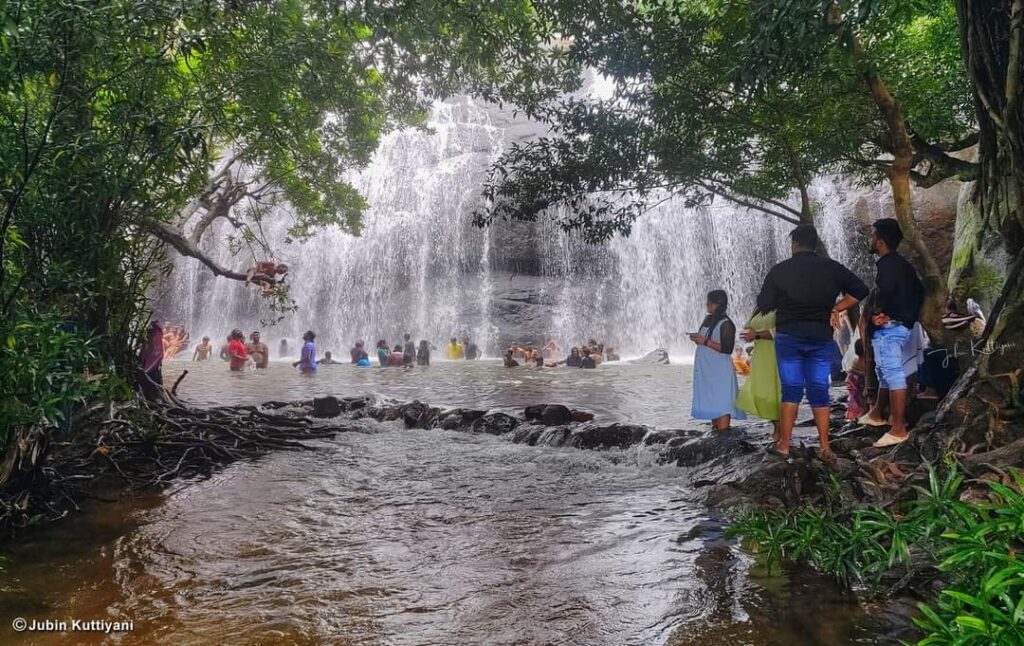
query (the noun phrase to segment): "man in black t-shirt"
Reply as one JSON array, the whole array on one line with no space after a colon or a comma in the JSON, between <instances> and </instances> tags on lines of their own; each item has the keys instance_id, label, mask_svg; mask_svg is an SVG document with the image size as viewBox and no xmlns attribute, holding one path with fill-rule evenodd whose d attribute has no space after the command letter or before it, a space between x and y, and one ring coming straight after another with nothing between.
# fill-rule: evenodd
<instances>
[{"instance_id":1,"label":"man in black t-shirt","mask_svg":"<svg viewBox=\"0 0 1024 646\"><path fill-rule=\"evenodd\" d=\"M768 452L775 457L788 458L790 441L799 405L805 393L812 410L820 441L822 458L829 462L832 458L829 442L829 389L831 365L835 344L831 322L832 317L854 305L868 294L867 286L848 269L837 262L817 255L814 251L818 242L817 230L810 224L801 224L791 232L793 257L774 266L766 277L757 301L758 311L776 313L775 345L781 388L779 436Z\"/></svg>"},{"instance_id":2,"label":"man in black t-shirt","mask_svg":"<svg viewBox=\"0 0 1024 646\"><path fill-rule=\"evenodd\" d=\"M868 312L876 372L879 382L878 396L870 411L860 418L860 423L871 426L886 426L885 407L889 407L891 427L873 446L879 448L900 444L908 438L905 417L907 398L907 382L903 361L903 350L919 317L924 298L924 288L913 266L896 251L903 237L899 224L894 218L882 218L873 223L869 242L872 253L878 254L876 281L872 310Z\"/></svg>"}]
</instances>

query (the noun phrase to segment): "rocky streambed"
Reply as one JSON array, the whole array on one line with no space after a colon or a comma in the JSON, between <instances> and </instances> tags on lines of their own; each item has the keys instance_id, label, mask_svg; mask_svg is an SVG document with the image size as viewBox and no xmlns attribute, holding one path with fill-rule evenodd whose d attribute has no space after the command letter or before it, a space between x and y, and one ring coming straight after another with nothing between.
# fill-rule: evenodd
<instances>
[{"instance_id":1,"label":"rocky streambed","mask_svg":"<svg viewBox=\"0 0 1024 646\"><path fill-rule=\"evenodd\" d=\"M708 505L718 509L747 504L781 505L795 502L804 491L815 490L817 478L827 472L827 467L815 458L813 438L796 444L791 463L763 463L764 450L770 439L770 427L751 425L732 429L724 433L713 433L709 427L685 429L660 429L638 424L620 423L597 423L592 413L559 404L535 404L514 412L459 408L440 408L419 401L403 402L380 400L369 397L343 397L327 396L299 402L270 402L264 406L286 416L331 419L333 424L344 426L344 420L372 419L381 422L401 422L407 429L435 429L498 436L512 443L532 446L563 447L592 451L629 450L643 451L651 463L678 465L680 480L697 491ZM848 434L840 438L839 447L847 449L864 444ZM842 406L837 404L833 418L837 430L842 422ZM849 459L840 461L840 469L850 470L852 463Z\"/></svg>"}]
</instances>

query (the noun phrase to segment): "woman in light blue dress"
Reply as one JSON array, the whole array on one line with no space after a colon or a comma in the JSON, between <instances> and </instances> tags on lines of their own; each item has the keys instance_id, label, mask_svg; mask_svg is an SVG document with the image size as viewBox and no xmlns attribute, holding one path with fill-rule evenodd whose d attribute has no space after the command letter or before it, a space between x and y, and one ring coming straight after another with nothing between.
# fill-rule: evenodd
<instances>
[{"instance_id":1,"label":"woman in light blue dress","mask_svg":"<svg viewBox=\"0 0 1024 646\"><path fill-rule=\"evenodd\" d=\"M695 355L691 417L712 420L714 429L719 432L728 430L732 418L740 420L746 419L745 413L735 407L738 389L737 379L731 356L734 348L736 327L726 314L728 300L724 290L713 290L707 295L707 315L697 332L688 336L698 346Z\"/></svg>"}]
</instances>

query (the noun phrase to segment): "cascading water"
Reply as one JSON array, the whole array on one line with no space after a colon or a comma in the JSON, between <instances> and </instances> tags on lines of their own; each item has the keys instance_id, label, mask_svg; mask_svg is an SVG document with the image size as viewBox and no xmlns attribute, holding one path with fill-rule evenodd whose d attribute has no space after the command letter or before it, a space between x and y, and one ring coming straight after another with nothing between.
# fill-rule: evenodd
<instances>
[{"instance_id":1,"label":"cascading water","mask_svg":"<svg viewBox=\"0 0 1024 646\"><path fill-rule=\"evenodd\" d=\"M618 349L623 356L635 356L661 346L678 358L692 352L684 333L695 330L703 316L705 293L723 287L730 295L734 317L741 320L749 313L766 270L787 255L789 223L722 202L706 208L687 208L672 199L653 209L635 224L632 235L601 246L589 245L548 221L531 225L499 223L484 231L471 226L471 212L481 204L481 189L488 167L510 143L539 134L538 127L504 110L465 98L436 104L429 125L432 132L402 131L386 135L370 166L348 178L370 203L359 238L333 230L320 232L306 242L285 243L288 217L269 218L264 230L281 260L291 266L288 283L300 310L263 334L273 349L281 337L296 341L307 328L317 331L320 349L341 353L357 339L399 341L405 332L440 346L449 336L471 336L489 356L498 355L510 342L539 343L554 337L565 347L594 337ZM231 328L256 329L267 314L255 290L235 281L216 279L194 259L178 258L174 279L159 300L158 315L187 327L194 339L206 334L218 342ZM863 265L863 251L849 239L855 227L853 189L838 178L821 178L812 185L812 197L822 210L820 230L832 256L847 264ZM244 268L252 257L232 256L221 230L208 233L205 250L225 266Z\"/></svg>"}]
</instances>

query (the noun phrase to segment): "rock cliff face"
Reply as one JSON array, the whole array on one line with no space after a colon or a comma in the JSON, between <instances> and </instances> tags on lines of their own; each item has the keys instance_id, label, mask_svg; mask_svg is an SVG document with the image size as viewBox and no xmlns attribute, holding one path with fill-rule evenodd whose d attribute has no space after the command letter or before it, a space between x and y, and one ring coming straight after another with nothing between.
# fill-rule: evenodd
<instances>
[{"instance_id":1,"label":"rock cliff face","mask_svg":"<svg viewBox=\"0 0 1024 646\"><path fill-rule=\"evenodd\" d=\"M913 187L913 198L916 219L923 238L943 272L949 271L953 254L953 244L961 185L959 180L952 178L926 189ZM855 211L862 242L866 246L866 234L870 224L874 220L885 217L895 217L892 201L892 194L886 183L865 191L857 200Z\"/></svg>"},{"instance_id":2,"label":"rock cliff face","mask_svg":"<svg viewBox=\"0 0 1024 646\"><path fill-rule=\"evenodd\" d=\"M973 200L974 182L962 183L960 188L955 231L955 239L950 270L950 289L960 299L971 297L978 301L986 312L990 310L1007 278L1013 258L1004 245L1002 239L984 226L984 217Z\"/></svg>"}]
</instances>

